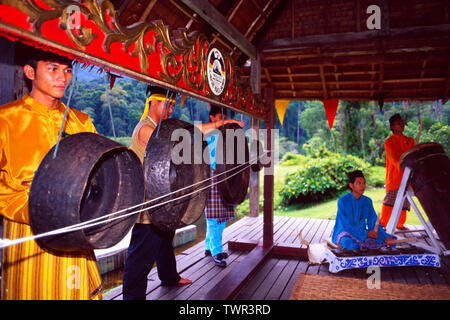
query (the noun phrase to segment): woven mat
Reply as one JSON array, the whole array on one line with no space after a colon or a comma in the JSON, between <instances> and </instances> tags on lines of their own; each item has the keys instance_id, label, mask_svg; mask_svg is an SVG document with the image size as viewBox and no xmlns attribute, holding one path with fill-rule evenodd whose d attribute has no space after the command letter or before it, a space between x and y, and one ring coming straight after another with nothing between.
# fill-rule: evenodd
<instances>
[{"instance_id":1,"label":"woven mat","mask_svg":"<svg viewBox=\"0 0 450 320\"><path fill-rule=\"evenodd\" d=\"M367 279L362 279L356 278L310 274L301 274L297 280L293 290L289 299L292 300L450 300L450 286L444 285L416 284L407 284L385 281L380 282L380 289L369 289L367 283Z\"/></svg>"}]
</instances>

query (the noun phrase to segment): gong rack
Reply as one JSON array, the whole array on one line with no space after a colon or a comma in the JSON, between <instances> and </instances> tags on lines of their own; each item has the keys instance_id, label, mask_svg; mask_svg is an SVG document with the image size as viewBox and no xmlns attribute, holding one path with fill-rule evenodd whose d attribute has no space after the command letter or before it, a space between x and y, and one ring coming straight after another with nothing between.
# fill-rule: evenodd
<instances>
[{"instance_id":1,"label":"gong rack","mask_svg":"<svg viewBox=\"0 0 450 320\"><path fill-rule=\"evenodd\" d=\"M349 269L375 267L403 267L416 266L441 267L440 259L438 254L423 251L423 249L410 245L404 245L396 248L390 247L373 250L359 250L361 249L351 250L334 249L328 248L324 253L324 257L329 264L329 272L334 273Z\"/></svg>"},{"instance_id":2,"label":"gong rack","mask_svg":"<svg viewBox=\"0 0 450 320\"><path fill-rule=\"evenodd\" d=\"M432 247L423 243L417 242L414 244L417 246L437 254L446 256L450 254L450 250L439 244L438 240L438 236L431 223L426 221L412 197L415 196L414 191L410 188L408 188L409 182L412 172L411 168L405 165L405 167L401 182L394 205L390 219L386 228L386 232L392 235L395 230L400 216L405 199L407 199L413 208L421 223L425 230L415 230L412 232L425 231L429 238L432 244Z\"/></svg>"}]
</instances>

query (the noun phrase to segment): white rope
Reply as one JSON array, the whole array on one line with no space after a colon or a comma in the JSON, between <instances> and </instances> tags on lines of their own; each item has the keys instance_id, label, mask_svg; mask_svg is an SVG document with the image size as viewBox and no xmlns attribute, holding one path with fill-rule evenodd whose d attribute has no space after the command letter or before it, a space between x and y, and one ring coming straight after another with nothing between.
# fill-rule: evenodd
<instances>
[{"instance_id":1,"label":"white rope","mask_svg":"<svg viewBox=\"0 0 450 320\"><path fill-rule=\"evenodd\" d=\"M248 166L228 177L220 181L202 188L190 193L171 200L168 200L164 202L148 207L126 214L103 221L99 221L94 223L92 221L101 219L105 219L110 216L117 214L117 212L97 218L77 224L70 226L65 227L36 235L12 240L8 239L0 239L0 249L14 245L16 245L24 242L41 238L79 230L106 223L109 223L115 220L120 219L151 209L164 205L168 203L173 202L204 190L209 188L228 179L250 167ZM130 210L131 207L126 209L120 210L123 211ZM156 199L152 199L153 201ZM141 204L137 206L141 206Z\"/></svg>"},{"instance_id":2,"label":"white rope","mask_svg":"<svg viewBox=\"0 0 450 320\"><path fill-rule=\"evenodd\" d=\"M99 217L77 224L57 229L47 232L32 236L12 240L8 239L0 239L0 249L19 244L24 242L41 238L79 230L91 227L97 225L111 222L115 220L124 218L165 204L176 201L209 188L215 185L223 182L229 179L250 167L249 165L228 177L213 184L208 185L185 195L148 207L106 220L106 219L114 215L145 205L181 191L199 184L204 183L214 178L235 170L241 166L242 166L254 160L250 160L242 164L224 172L198 182L186 187L184 187L172 192L150 200L146 202ZM104 220L106 221L100 221L93 223L93 222L98 220Z\"/></svg>"},{"instance_id":3,"label":"white rope","mask_svg":"<svg viewBox=\"0 0 450 320\"><path fill-rule=\"evenodd\" d=\"M109 223L118 219L122 219L135 214L155 208L173 202L177 201L181 199L202 191L222 182L227 180L245 170L251 166L248 166L226 178L220 181L213 184L208 185L185 195L169 200L135 211L109 219L105 221L101 221L92 223L85 224L88 222L92 222L92 220L82 223L75 225L69 227L70 229L63 232L57 232L60 233L76 231L78 230L87 228L105 223ZM54 231L62 230L58 229Z\"/></svg>"},{"instance_id":4,"label":"white rope","mask_svg":"<svg viewBox=\"0 0 450 320\"><path fill-rule=\"evenodd\" d=\"M219 174L214 175L209 178L205 179L188 186L179 189L144 202L112 213L83 222L76 225L76 226L80 226L86 224L99 220L106 219L117 214L122 213L135 208L146 205L164 198L177 193L186 189L193 188L194 186L208 182L208 181L238 169L240 167L246 165L251 162L257 159L258 157L249 160L246 162L230 169ZM241 172L248 168L247 167L225 179L219 181L217 184L227 180L228 179ZM147 210L150 208L144 208L138 212ZM212 186L216 184L213 184L207 186L207 188ZM69 228L73 226L71 226L64 228ZM177 200L176 198L172 201ZM107 220L110 221L112 220Z\"/></svg>"},{"instance_id":5,"label":"white rope","mask_svg":"<svg viewBox=\"0 0 450 320\"><path fill-rule=\"evenodd\" d=\"M147 205L151 203L172 195L177 193L186 189L192 188L197 185L205 183L214 178L228 173L238 169L240 167L247 164L253 160L250 160L246 162L221 173L200 181L188 186L179 189L144 202L127 208L92 219L72 226L64 227L65 228L69 228L81 226L100 220L106 219L112 216L134 209L138 207ZM242 170L223 180L220 180L219 183L220 183L245 170L247 167ZM148 207L142 209L135 212L136 213L150 209L152 207ZM208 185L207 189L208 188L214 185ZM124 217L120 216L116 219ZM106 222L113 221L111 219ZM172 200L173 201L177 200L177 198ZM82 227L86 229L86 226ZM62 228L57 230L64 229Z\"/></svg>"}]
</instances>

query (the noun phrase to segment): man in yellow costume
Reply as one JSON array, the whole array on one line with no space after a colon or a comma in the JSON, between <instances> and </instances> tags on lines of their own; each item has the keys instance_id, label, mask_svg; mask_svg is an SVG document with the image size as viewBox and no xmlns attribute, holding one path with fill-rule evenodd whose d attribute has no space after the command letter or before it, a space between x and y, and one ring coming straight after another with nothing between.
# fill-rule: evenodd
<instances>
[{"instance_id":1,"label":"man in yellow costume","mask_svg":"<svg viewBox=\"0 0 450 320\"><path fill-rule=\"evenodd\" d=\"M4 238L15 239L32 236L28 211L28 196L34 174L44 156L57 142L59 130L63 120L65 106L59 99L63 97L65 87L72 77L72 60L46 51L30 49L27 53L30 57L24 66L24 75L32 82L31 92L19 100L0 106L0 213L4 218ZM34 240L25 242L3 249L2 268L2 299L101 299L102 282L93 250L68 253L55 252L42 247ZM82 132L97 132L89 116L74 109L69 108L64 128L64 133L71 134Z\"/></svg>"}]
</instances>

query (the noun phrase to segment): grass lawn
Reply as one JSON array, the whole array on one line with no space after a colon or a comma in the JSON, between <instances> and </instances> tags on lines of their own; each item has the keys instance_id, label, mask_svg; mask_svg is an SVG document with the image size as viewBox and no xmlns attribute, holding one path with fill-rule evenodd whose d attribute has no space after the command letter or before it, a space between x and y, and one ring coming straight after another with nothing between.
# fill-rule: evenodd
<instances>
[{"instance_id":1,"label":"grass lawn","mask_svg":"<svg viewBox=\"0 0 450 320\"><path fill-rule=\"evenodd\" d=\"M304 217L322 219L335 219L337 210L337 198L316 204L312 204L306 207L300 209L293 207L284 208L279 206L274 209L274 215L298 217ZM274 185L274 199L277 204L276 198L279 197L278 193L283 185L285 174L293 172L298 168L295 166L277 166L275 170ZM385 193L385 188L374 188L368 187L365 192L364 195L372 199L376 213L378 214L381 210L381 206ZM406 224L419 225L421 224L419 219L412 208L407 214ZM414 199L420 210L424 215L424 212L418 200ZM382 174L384 175L384 170Z\"/></svg>"}]
</instances>

